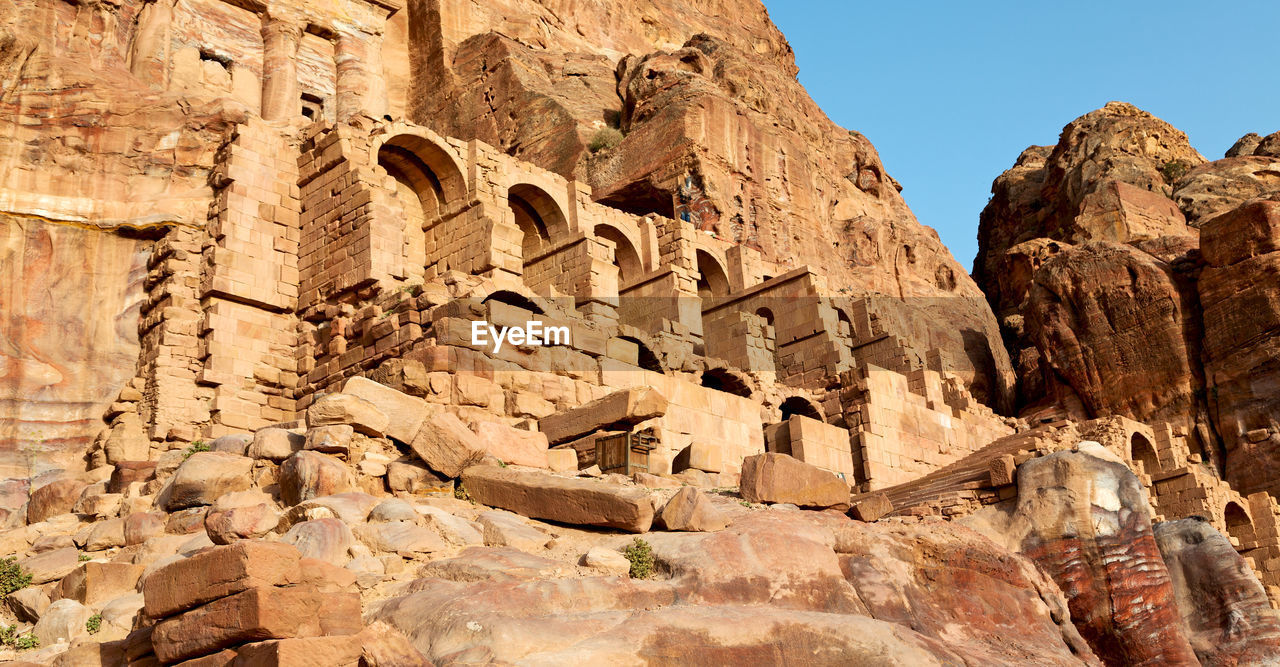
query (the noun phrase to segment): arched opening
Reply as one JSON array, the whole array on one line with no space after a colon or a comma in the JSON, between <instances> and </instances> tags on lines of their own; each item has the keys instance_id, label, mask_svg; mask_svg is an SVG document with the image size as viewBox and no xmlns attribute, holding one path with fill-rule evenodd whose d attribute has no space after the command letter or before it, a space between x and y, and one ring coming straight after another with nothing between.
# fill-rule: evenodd
<instances>
[{"instance_id":1,"label":"arched opening","mask_svg":"<svg viewBox=\"0 0 1280 667\"><path fill-rule=\"evenodd\" d=\"M699 274L697 285L699 296L704 298L726 296L730 293L730 287L726 272L718 260L708 252L700 249L695 252Z\"/></svg>"},{"instance_id":2,"label":"arched opening","mask_svg":"<svg viewBox=\"0 0 1280 667\"><path fill-rule=\"evenodd\" d=\"M750 398L752 394L750 387L739 377L723 369L711 369L704 372L701 377L701 386L743 397Z\"/></svg>"},{"instance_id":3,"label":"arched opening","mask_svg":"<svg viewBox=\"0 0 1280 667\"><path fill-rule=\"evenodd\" d=\"M531 274L530 268L551 248L552 235L567 228L566 220L558 205L552 197L540 188L526 184L517 184L508 189L508 204L513 214L515 223L522 233L522 262L527 285L531 278L536 282L540 282L545 276Z\"/></svg>"},{"instance_id":4,"label":"arched opening","mask_svg":"<svg viewBox=\"0 0 1280 667\"><path fill-rule=\"evenodd\" d=\"M620 340L625 340L636 344L638 348L638 365L643 369L659 373L664 373L660 360L657 355L643 342L636 338L628 336L619 336Z\"/></svg>"},{"instance_id":5,"label":"arched opening","mask_svg":"<svg viewBox=\"0 0 1280 667\"><path fill-rule=\"evenodd\" d=\"M535 302L521 294L508 290L497 290L484 298L481 304L495 301L526 310L536 314L545 314L545 310Z\"/></svg>"},{"instance_id":6,"label":"arched opening","mask_svg":"<svg viewBox=\"0 0 1280 667\"><path fill-rule=\"evenodd\" d=\"M756 315L764 319L766 324L770 326L774 326L774 314L768 307L761 307L756 310Z\"/></svg>"},{"instance_id":7,"label":"arched opening","mask_svg":"<svg viewBox=\"0 0 1280 667\"><path fill-rule=\"evenodd\" d=\"M796 415L807 417L820 421L824 420L820 410L812 401L798 396L793 396L784 400L781 406L782 420L785 421Z\"/></svg>"},{"instance_id":8,"label":"arched opening","mask_svg":"<svg viewBox=\"0 0 1280 667\"><path fill-rule=\"evenodd\" d=\"M1245 510L1238 503L1230 502L1225 506L1224 521L1229 536L1236 539L1238 547L1242 547L1247 543L1252 542L1254 538L1254 533L1251 521Z\"/></svg>"},{"instance_id":9,"label":"arched opening","mask_svg":"<svg viewBox=\"0 0 1280 667\"><path fill-rule=\"evenodd\" d=\"M1142 464L1143 472L1149 475L1155 474L1160 471L1160 466L1158 457L1154 448L1150 441L1144 435L1135 432L1131 438L1131 444L1130 457L1131 461Z\"/></svg>"},{"instance_id":10,"label":"arched opening","mask_svg":"<svg viewBox=\"0 0 1280 667\"><path fill-rule=\"evenodd\" d=\"M850 318L843 310L837 309L838 327L838 334L843 337L852 337L853 333L853 326Z\"/></svg>"},{"instance_id":11,"label":"arched opening","mask_svg":"<svg viewBox=\"0 0 1280 667\"><path fill-rule=\"evenodd\" d=\"M640 277L643 273L643 266L638 252L629 239L619 230L611 225L601 224L595 226L594 233L596 237L610 241L615 246L614 263L619 269L619 287L626 286Z\"/></svg>"},{"instance_id":12,"label":"arched opening","mask_svg":"<svg viewBox=\"0 0 1280 667\"><path fill-rule=\"evenodd\" d=\"M400 135L386 141L378 150L378 163L394 180L395 194L405 215L403 256L410 276L420 276L427 261L427 229L444 211L448 204L464 197L466 188L461 172L446 152L425 138L414 135Z\"/></svg>"}]
</instances>

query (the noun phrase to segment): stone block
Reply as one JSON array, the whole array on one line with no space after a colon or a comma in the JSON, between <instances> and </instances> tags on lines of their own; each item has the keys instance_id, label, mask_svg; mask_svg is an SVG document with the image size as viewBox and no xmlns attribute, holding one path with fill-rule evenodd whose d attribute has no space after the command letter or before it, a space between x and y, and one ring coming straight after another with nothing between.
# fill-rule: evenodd
<instances>
[{"instance_id":1,"label":"stone block","mask_svg":"<svg viewBox=\"0 0 1280 667\"><path fill-rule=\"evenodd\" d=\"M669 401L653 387L636 387L615 392L591 403L546 417L539 422L539 427L551 444L558 444L600 430L628 427L641 421L665 415Z\"/></svg>"},{"instance_id":2,"label":"stone block","mask_svg":"<svg viewBox=\"0 0 1280 667\"><path fill-rule=\"evenodd\" d=\"M882 493L876 493L858 499L851 509L850 513L853 518L866 522L873 522L892 512L894 508L886 495Z\"/></svg>"},{"instance_id":3,"label":"stone block","mask_svg":"<svg viewBox=\"0 0 1280 667\"><path fill-rule=\"evenodd\" d=\"M384 434L407 445L416 435L427 415L427 403L421 399L401 392L363 377L356 376L347 380L343 387L343 393L359 397L371 403L389 418Z\"/></svg>"},{"instance_id":4,"label":"stone block","mask_svg":"<svg viewBox=\"0 0 1280 667\"><path fill-rule=\"evenodd\" d=\"M241 541L230 545L216 547L162 567L145 578L142 587L147 615L153 618L165 617L184 610L255 587L281 586L298 581L301 577L299 551L291 545L256 541Z\"/></svg>"},{"instance_id":5,"label":"stone block","mask_svg":"<svg viewBox=\"0 0 1280 667\"><path fill-rule=\"evenodd\" d=\"M751 502L768 503L790 503L801 507L822 508L848 506L850 494L848 485L833 474L784 454L767 453L747 457L743 460L740 485L740 491L743 498Z\"/></svg>"},{"instance_id":6,"label":"stone block","mask_svg":"<svg viewBox=\"0 0 1280 667\"><path fill-rule=\"evenodd\" d=\"M1009 454L1004 454L991 460L989 464L990 483L994 487L998 487L1013 484L1015 480L1015 475L1016 467L1013 455Z\"/></svg>"},{"instance_id":7,"label":"stone block","mask_svg":"<svg viewBox=\"0 0 1280 667\"><path fill-rule=\"evenodd\" d=\"M477 425L476 435L486 452L505 463L540 468L548 468L548 442L544 433L519 429L499 422L485 421Z\"/></svg>"},{"instance_id":8,"label":"stone block","mask_svg":"<svg viewBox=\"0 0 1280 667\"><path fill-rule=\"evenodd\" d=\"M463 422L453 415L437 408L431 411L415 436L409 443L410 447L419 458L434 470L449 478L456 478L468 466L480 461L485 454L485 449L475 434Z\"/></svg>"},{"instance_id":9,"label":"stone block","mask_svg":"<svg viewBox=\"0 0 1280 667\"><path fill-rule=\"evenodd\" d=\"M688 467L712 473L718 473L723 471L723 447L720 443L700 442L694 442L689 446Z\"/></svg>"},{"instance_id":10,"label":"stone block","mask_svg":"<svg viewBox=\"0 0 1280 667\"><path fill-rule=\"evenodd\" d=\"M357 431L373 437L383 437L390 422L390 418L373 403L361 397L344 393L322 395L307 409L307 425L311 428L330 425L350 425Z\"/></svg>"},{"instance_id":11,"label":"stone block","mask_svg":"<svg viewBox=\"0 0 1280 667\"><path fill-rule=\"evenodd\" d=\"M168 663L208 654L233 645L262 640L354 635L362 629L360 597L354 593L322 593L312 586L256 587L214 601L158 623L151 636L156 656L161 662Z\"/></svg>"},{"instance_id":12,"label":"stone block","mask_svg":"<svg viewBox=\"0 0 1280 667\"><path fill-rule=\"evenodd\" d=\"M349 636L331 636L281 639L245 644L237 649L234 665L238 667L353 667L361 662L362 645Z\"/></svg>"},{"instance_id":13,"label":"stone block","mask_svg":"<svg viewBox=\"0 0 1280 667\"><path fill-rule=\"evenodd\" d=\"M248 456L255 459L266 459L276 461L285 460L295 452L304 448L307 436L282 428L271 428L259 429L254 435L254 439L248 450Z\"/></svg>"},{"instance_id":14,"label":"stone block","mask_svg":"<svg viewBox=\"0 0 1280 667\"><path fill-rule=\"evenodd\" d=\"M654 509L647 492L639 489L617 486L594 480L564 478L541 472L516 470L494 466L473 466L465 471L462 477L465 488L476 502L508 510L525 516L573 524L611 527L630 532L642 533L648 531L653 521Z\"/></svg>"},{"instance_id":15,"label":"stone block","mask_svg":"<svg viewBox=\"0 0 1280 667\"><path fill-rule=\"evenodd\" d=\"M563 448L561 449L551 449L546 451L547 459L547 467L554 472L576 472L578 469L578 456L577 451L571 448Z\"/></svg>"},{"instance_id":16,"label":"stone block","mask_svg":"<svg viewBox=\"0 0 1280 667\"><path fill-rule=\"evenodd\" d=\"M141 565L109 562L105 563L90 561L82 564L62 579L53 592L52 599L72 599L91 607L98 607L118 597L134 592L145 567Z\"/></svg>"}]
</instances>

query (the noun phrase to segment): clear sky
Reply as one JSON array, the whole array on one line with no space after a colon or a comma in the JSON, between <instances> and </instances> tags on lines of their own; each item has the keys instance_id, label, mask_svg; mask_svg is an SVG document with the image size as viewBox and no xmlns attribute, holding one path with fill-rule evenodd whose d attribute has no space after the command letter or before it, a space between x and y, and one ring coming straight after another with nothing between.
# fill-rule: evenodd
<instances>
[{"instance_id":1,"label":"clear sky","mask_svg":"<svg viewBox=\"0 0 1280 667\"><path fill-rule=\"evenodd\" d=\"M836 124L864 133L877 148L888 172L904 186L903 195L921 222L935 228L960 263L970 268L977 249L978 215L989 198L991 182L1030 144L1054 144L1064 124L1112 100L1124 100L1159 116L1187 134L1191 142L1207 159L1218 159L1242 134L1280 131L1280 54L1276 32L1280 22L1280 0L1218 2L1109 0L889 1L764 0L773 20L786 35L796 55L800 81Z\"/></svg>"}]
</instances>

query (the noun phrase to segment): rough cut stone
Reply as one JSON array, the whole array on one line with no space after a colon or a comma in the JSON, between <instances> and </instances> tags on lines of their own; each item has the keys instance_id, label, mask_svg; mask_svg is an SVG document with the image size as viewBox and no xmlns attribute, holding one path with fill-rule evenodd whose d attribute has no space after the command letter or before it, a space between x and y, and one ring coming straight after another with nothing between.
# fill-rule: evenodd
<instances>
[{"instance_id":1,"label":"rough cut stone","mask_svg":"<svg viewBox=\"0 0 1280 667\"><path fill-rule=\"evenodd\" d=\"M248 450L248 456L257 459L267 459L275 461L283 461L297 451L303 449L306 441L306 436L283 428L265 428L256 432L253 441Z\"/></svg>"},{"instance_id":2,"label":"rough cut stone","mask_svg":"<svg viewBox=\"0 0 1280 667\"><path fill-rule=\"evenodd\" d=\"M295 505L301 502L315 497L332 495L356 489L355 481L351 472L342 462L324 454L304 450L294 454L281 465L279 480L282 501L287 505Z\"/></svg>"},{"instance_id":3,"label":"rough cut stone","mask_svg":"<svg viewBox=\"0 0 1280 667\"><path fill-rule=\"evenodd\" d=\"M479 441L488 454L508 464L542 468L549 468L547 439L544 433L519 429L498 422L484 421L477 425L476 434Z\"/></svg>"},{"instance_id":4,"label":"rough cut stone","mask_svg":"<svg viewBox=\"0 0 1280 667\"><path fill-rule=\"evenodd\" d=\"M833 474L810 465L784 454L766 453L747 457L743 460L740 488L741 496L750 502L765 503L790 503L801 507L820 508L847 506L850 500L849 486Z\"/></svg>"},{"instance_id":5,"label":"rough cut stone","mask_svg":"<svg viewBox=\"0 0 1280 667\"><path fill-rule=\"evenodd\" d=\"M727 526L727 520L721 511L714 507L709 499L694 487L684 487L667 502L661 513L661 520L667 530L702 532L721 530Z\"/></svg>"},{"instance_id":6,"label":"rough cut stone","mask_svg":"<svg viewBox=\"0 0 1280 667\"><path fill-rule=\"evenodd\" d=\"M312 637L271 640L246 644L236 650L235 667L272 667L293 665L315 667L348 667L359 664L363 650L360 642L349 636Z\"/></svg>"},{"instance_id":7,"label":"rough cut stone","mask_svg":"<svg viewBox=\"0 0 1280 667\"><path fill-rule=\"evenodd\" d=\"M342 393L322 395L307 409L307 426L312 429L329 425L349 425L361 433L374 437L380 437L384 435L389 422L388 416L369 401L354 395Z\"/></svg>"},{"instance_id":8,"label":"rough cut stone","mask_svg":"<svg viewBox=\"0 0 1280 667\"><path fill-rule=\"evenodd\" d=\"M86 562L65 576L54 591L53 599L73 599L90 607L96 608L120 596L133 593L145 568L140 565L124 563L114 563Z\"/></svg>"},{"instance_id":9,"label":"rough cut stone","mask_svg":"<svg viewBox=\"0 0 1280 667\"><path fill-rule=\"evenodd\" d=\"M463 484L475 502L512 511L524 516L574 524L604 526L640 533L648 531L653 521L654 509L648 494L640 489L618 487L592 480L563 478L546 473L508 469L495 466L475 466L467 470L463 477Z\"/></svg>"},{"instance_id":10,"label":"rough cut stone","mask_svg":"<svg viewBox=\"0 0 1280 667\"><path fill-rule=\"evenodd\" d=\"M408 462L396 461L387 464L387 488L394 493L402 492L411 494L428 493L440 493L451 492L453 488L452 480L444 478L417 462Z\"/></svg>"},{"instance_id":11,"label":"rough cut stone","mask_svg":"<svg viewBox=\"0 0 1280 667\"><path fill-rule=\"evenodd\" d=\"M324 453L339 454L346 457L349 453L354 433L353 426L344 424L315 427L309 430L306 436L305 449Z\"/></svg>"},{"instance_id":12,"label":"rough cut stone","mask_svg":"<svg viewBox=\"0 0 1280 667\"><path fill-rule=\"evenodd\" d=\"M578 469L578 455L575 449L564 448L566 449L550 449L546 451L547 459L547 467L554 472L576 472Z\"/></svg>"},{"instance_id":13,"label":"rough cut stone","mask_svg":"<svg viewBox=\"0 0 1280 667\"><path fill-rule=\"evenodd\" d=\"M414 453L431 468L449 478L457 478L465 468L481 460L486 452L475 434L457 417L449 413L438 410L430 414L424 421L418 432L409 444Z\"/></svg>"},{"instance_id":14,"label":"rough cut stone","mask_svg":"<svg viewBox=\"0 0 1280 667\"><path fill-rule=\"evenodd\" d=\"M302 557L318 559L339 566L343 565L350 560L349 551L355 540L350 528L340 520L335 518L323 518L298 523L281 537L281 543L294 546Z\"/></svg>"},{"instance_id":15,"label":"rough cut stone","mask_svg":"<svg viewBox=\"0 0 1280 667\"><path fill-rule=\"evenodd\" d=\"M477 518L478 523L483 527L484 545L494 547L508 546L525 551L542 551L552 538L547 534L515 516L507 513L490 511L481 513Z\"/></svg>"},{"instance_id":16,"label":"rough cut stone","mask_svg":"<svg viewBox=\"0 0 1280 667\"><path fill-rule=\"evenodd\" d=\"M396 667L412 665L425 665L430 663L399 630L381 621L375 621L364 628L357 637L362 648L362 661L368 667Z\"/></svg>"},{"instance_id":17,"label":"rough cut stone","mask_svg":"<svg viewBox=\"0 0 1280 667\"><path fill-rule=\"evenodd\" d=\"M31 493L27 509L27 520L29 524L39 523L53 516L70 512L78 500L82 492L88 485L83 481L70 478L62 478L41 486Z\"/></svg>"},{"instance_id":18,"label":"rough cut stone","mask_svg":"<svg viewBox=\"0 0 1280 667\"><path fill-rule=\"evenodd\" d=\"M6 609L20 621L34 623L38 621L40 617L51 604L51 600L41 587L29 586L13 592L2 598Z\"/></svg>"},{"instance_id":19,"label":"rough cut stone","mask_svg":"<svg viewBox=\"0 0 1280 667\"><path fill-rule=\"evenodd\" d=\"M362 377L356 376L347 380L343 387L343 393L361 398L371 403L389 418L384 432L386 436L407 444L416 436L427 413L427 403L423 400Z\"/></svg>"},{"instance_id":20,"label":"rough cut stone","mask_svg":"<svg viewBox=\"0 0 1280 667\"><path fill-rule=\"evenodd\" d=\"M852 506L850 513L853 517L863 522L873 522L892 512L894 508L887 495L880 493L874 493L859 498Z\"/></svg>"},{"instance_id":21,"label":"rough cut stone","mask_svg":"<svg viewBox=\"0 0 1280 667\"><path fill-rule=\"evenodd\" d=\"M41 584L60 579L68 574L77 567L79 552L73 547L46 552L17 561L24 571L32 576L32 584Z\"/></svg>"},{"instance_id":22,"label":"rough cut stone","mask_svg":"<svg viewBox=\"0 0 1280 667\"><path fill-rule=\"evenodd\" d=\"M223 494L248 489L253 483L251 472L253 460L243 456L219 452L196 452L179 466L165 493L165 510L172 511L212 503Z\"/></svg>"},{"instance_id":23,"label":"rough cut stone","mask_svg":"<svg viewBox=\"0 0 1280 667\"><path fill-rule=\"evenodd\" d=\"M154 479L157 462L153 461L123 461L117 462L107 485L107 491L113 493L123 493L128 489L129 485L135 482L144 482Z\"/></svg>"},{"instance_id":24,"label":"rough cut stone","mask_svg":"<svg viewBox=\"0 0 1280 667\"><path fill-rule=\"evenodd\" d=\"M359 595L352 593L321 593L311 586L295 586L283 588L265 587L253 588L209 603L157 624L152 634L152 641L157 658L167 663L210 653L229 646L259 640L354 635L362 628Z\"/></svg>"},{"instance_id":25,"label":"rough cut stone","mask_svg":"<svg viewBox=\"0 0 1280 667\"><path fill-rule=\"evenodd\" d=\"M622 390L582 406L551 415L539 420L539 430L544 433L551 444L558 444L596 431L629 426L644 420L662 416L666 413L668 400L653 387L640 387Z\"/></svg>"},{"instance_id":26,"label":"rough cut stone","mask_svg":"<svg viewBox=\"0 0 1280 667\"><path fill-rule=\"evenodd\" d=\"M125 519L116 518L94 523L85 543L85 550L90 552L99 551L115 547L125 546L126 542L125 531Z\"/></svg>"},{"instance_id":27,"label":"rough cut stone","mask_svg":"<svg viewBox=\"0 0 1280 667\"><path fill-rule=\"evenodd\" d=\"M597 569L613 575L626 576L630 571L631 564L625 555L615 550L604 547L597 546L591 548L583 555L579 561L581 565Z\"/></svg>"},{"instance_id":28,"label":"rough cut stone","mask_svg":"<svg viewBox=\"0 0 1280 667\"><path fill-rule=\"evenodd\" d=\"M143 589L148 617L159 618L255 587L287 585L296 581L302 576L299 567L300 554L296 548L287 544L252 541L242 541L231 545L216 547L170 564L152 573L143 580Z\"/></svg>"}]
</instances>

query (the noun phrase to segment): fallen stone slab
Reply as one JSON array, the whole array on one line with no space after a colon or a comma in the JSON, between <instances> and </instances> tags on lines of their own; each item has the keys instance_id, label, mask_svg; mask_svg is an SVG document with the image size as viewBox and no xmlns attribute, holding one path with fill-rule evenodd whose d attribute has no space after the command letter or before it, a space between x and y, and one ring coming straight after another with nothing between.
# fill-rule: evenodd
<instances>
[{"instance_id":1,"label":"fallen stone slab","mask_svg":"<svg viewBox=\"0 0 1280 667\"><path fill-rule=\"evenodd\" d=\"M215 652L229 646L261 640L354 635L362 629L360 597L354 593L322 593L310 586L252 588L228 597L222 598L158 623L151 636L156 656L162 663L169 663Z\"/></svg>"},{"instance_id":2,"label":"fallen stone slab","mask_svg":"<svg viewBox=\"0 0 1280 667\"><path fill-rule=\"evenodd\" d=\"M705 532L721 530L729 524L721 511L714 507L709 499L694 487L685 486L667 502L660 515L661 521L667 530L676 531Z\"/></svg>"},{"instance_id":3,"label":"fallen stone slab","mask_svg":"<svg viewBox=\"0 0 1280 667\"><path fill-rule=\"evenodd\" d=\"M786 454L766 453L747 457L743 460L740 487L741 496L750 502L763 503L789 503L805 508L847 507L850 501L850 491L848 485L834 474L798 460Z\"/></svg>"},{"instance_id":4,"label":"fallen stone slab","mask_svg":"<svg viewBox=\"0 0 1280 667\"><path fill-rule=\"evenodd\" d=\"M389 417L371 402L360 397L344 393L322 395L308 408L306 416L307 426L312 429L323 426L334 425L350 425L357 431L372 437L383 437L389 422Z\"/></svg>"},{"instance_id":5,"label":"fallen stone slab","mask_svg":"<svg viewBox=\"0 0 1280 667\"><path fill-rule=\"evenodd\" d=\"M560 477L541 472L516 470L494 466L473 466L462 473L463 485L472 499L479 503L508 510L524 516L573 524L609 527L636 533L648 532L654 517L654 508L648 493L643 490L612 485L593 480Z\"/></svg>"},{"instance_id":6,"label":"fallen stone slab","mask_svg":"<svg viewBox=\"0 0 1280 667\"><path fill-rule=\"evenodd\" d=\"M32 584L41 584L60 579L68 574L77 567L79 552L73 546L54 550L19 560L18 563L24 571L32 576Z\"/></svg>"},{"instance_id":7,"label":"fallen stone slab","mask_svg":"<svg viewBox=\"0 0 1280 667\"><path fill-rule=\"evenodd\" d=\"M208 550L174 562L155 571L143 580L143 591L147 616L159 618L252 588L286 585L299 580L301 576L299 565L300 555L296 548L287 544L246 540Z\"/></svg>"},{"instance_id":8,"label":"fallen stone slab","mask_svg":"<svg viewBox=\"0 0 1280 667\"><path fill-rule=\"evenodd\" d=\"M356 376L347 380L342 389L343 393L361 398L376 406L389 419L384 434L407 445L416 435L427 415L427 404L424 400L401 392L363 377Z\"/></svg>"},{"instance_id":9,"label":"fallen stone slab","mask_svg":"<svg viewBox=\"0 0 1280 667\"><path fill-rule=\"evenodd\" d=\"M548 441L544 433L519 429L502 423L485 421L478 424L476 431L477 437L487 453L506 463L539 468L548 468Z\"/></svg>"},{"instance_id":10,"label":"fallen stone slab","mask_svg":"<svg viewBox=\"0 0 1280 667\"><path fill-rule=\"evenodd\" d=\"M145 566L125 563L115 563L87 562L82 564L62 579L52 594L52 600L72 599L88 606L96 608L118 597L133 593L142 574L145 570Z\"/></svg>"},{"instance_id":11,"label":"fallen stone slab","mask_svg":"<svg viewBox=\"0 0 1280 667\"><path fill-rule=\"evenodd\" d=\"M654 388L645 386L621 390L582 406L554 414L539 420L539 430L545 434L551 444L557 444L611 427L616 428L628 427L645 420L665 415L668 405L667 398Z\"/></svg>"},{"instance_id":12,"label":"fallen stone slab","mask_svg":"<svg viewBox=\"0 0 1280 667\"><path fill-rule=\"evenodd\" d=\"M449 478L457 478L465 468L480 461L485 455L485 450L478 438L462 421L452 414L437 409L431 412L425 419L418 432L408 444L418 457L432 469Z\"/></svg>"}]
</instances>

